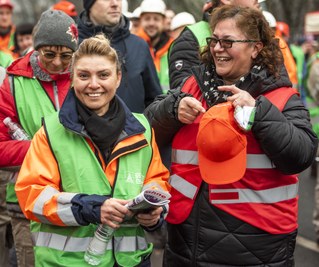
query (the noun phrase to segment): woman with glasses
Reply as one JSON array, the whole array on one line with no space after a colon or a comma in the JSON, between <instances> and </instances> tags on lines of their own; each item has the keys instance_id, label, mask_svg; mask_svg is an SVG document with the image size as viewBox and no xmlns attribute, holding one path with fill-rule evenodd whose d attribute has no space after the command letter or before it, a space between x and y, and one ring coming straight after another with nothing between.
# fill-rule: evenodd
<instances>
[{"instance_id":1,"label":"woman with glasses","mask_svg":"<svg viewBox=\"0 0 319 267\"><path fill-rule=\"evenodd\" d=\"M207 40L207 46L202 55L202 65L192 68L193 75L187 79L181 87L170 91L166 97L156 101L145 111L155 130L158 146L172 146L172 159L170 183L172 187L170 207L166 219L168 223L168 242L164 255L164 266L294 266L293 256L297 232L298 192L298 179L297 174L309 167L314 159L318 142L309 122L309 115L302 103L297 92L291 88L291 83L283 66L282 54L267 22L260 11L242 7L224 6L213 11L210 23L212 34Z\"/></svg>"},{"instance_id":2,"label":"woman with glasses","mask_svg":"<svg viewBox=\"0 0 319 267\"><path fill-rule=\"evenodd\" d=\"M13 62L7 70L7 75L0 90L0 167L13 171L11 179L7 187L7 206L11 216L11 221L13 228L15 246L17 255L18 265L25 266L34 266L34 259L33 246L29 226L29 221L24 217L15 194L14 187L16 177L31 142L27 140L12 140L8 132L8 128L3 124L3 120L8 117L21 125L31 138L41 126L43 116L53 113L59 110L69 89L71 83L69 69L73 52L77 49L77 29L75 23L71 17L60 11L49 10L42 14L33 32L33 41L34 49L22 57Z\"/></svg>"}]
</instances>

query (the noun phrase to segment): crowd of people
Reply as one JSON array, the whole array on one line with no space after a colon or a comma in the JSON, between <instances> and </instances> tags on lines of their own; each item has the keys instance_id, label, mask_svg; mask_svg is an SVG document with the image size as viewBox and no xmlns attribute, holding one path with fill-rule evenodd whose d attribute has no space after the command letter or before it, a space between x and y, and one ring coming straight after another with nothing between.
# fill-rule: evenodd
<instances>
[{"instance_id":1,"label":"crowd of people","mask_svg":"<svg viewBox=\"0 0 319 267\"><path fill-rule=\"evenodd\" d=\"M83 10L79 13L72 2L61 0L43 12L36 23L13 24L14 4L9 0L0 0L0 262L1 267L61 266L91 266L83 257L98 226L103 225L116 230L102 255L100 266L112 267L189 266L294 266L294 253L298 228L298 174L312 166L317 167L319 124L319 47L314 36L308 36L295 44L289 40L289 26L261 8L261 0L206 0L203 6L201 20L197 22L191 12L176 13L167 7L163 0L143 0L138 8L129 13L127 0L83 0ZM134 214L126 204L142 191L149 188L170 193L170 204ZM319 246L319 172L318 168L314 222ZM24 135L17 137L4 121L9 117ZM164 251L160 262L154 262L153 254L158 250Z\"/></svg>"}]
</instances>

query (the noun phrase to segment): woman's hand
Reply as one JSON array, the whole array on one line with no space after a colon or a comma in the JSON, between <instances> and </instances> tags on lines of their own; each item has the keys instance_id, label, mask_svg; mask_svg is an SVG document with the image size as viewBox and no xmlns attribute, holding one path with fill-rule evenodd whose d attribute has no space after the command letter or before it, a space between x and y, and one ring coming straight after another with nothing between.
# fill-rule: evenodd
<instances>
[{"instance_id":1,"label":"woman's hand","mask_svg":"<svg viewBox=\"0 0 319 267\"><path fill-rule=\"evenodd\" d=\"M239 106L247 106L254 107L256 102L254 98L246 91L240 89L234 85L227 85L223 86L218 86L218 90L223 91L227 91L232 93L234 95L227 97L227 101L233 102L232 103L234 107Z\"/></svg>"},{"instance_id":2,"label":"woman's hand","mask_svg":"<svg viewBox=\"0 0 319 267\"><path fill-rule=\"evenodd\" d=\"M109 226L114 229L115 229L119 228L119 224L122 223L125 216L132 216L132 213L124 206L129 202L128 200L124 200L112 198L110 198L105 201L101 207L101 223Z\"/></svg>"},{"instance_id":3,"label":"woman's hand","mask_svg":"<svg viewBox=\"0 0 319 267\"><path fill-rule=\"evenodd\" d=\"M193 97L187 97L189 96L182 98L179 104L178 109L178 120L183 123L186 124L191 124L197 117L199 115L202 113L205 113L205 109L202 106L201 102L196 99Z\"/></svg>"},{"instance_id":4,"label":"woman's hand","mask_svg":"<svg viewBox=\"0 0 319 267\"><path fill-rule=\"evenodd\" d=\"M136 218L139 223L143 226L146 227L151 227L157 224L160 218L161 212L162 214L163 208L161 207L157 207L159 208L153 209L148 213L140 213L136 215Z\"/></svg>"}]
</instances>

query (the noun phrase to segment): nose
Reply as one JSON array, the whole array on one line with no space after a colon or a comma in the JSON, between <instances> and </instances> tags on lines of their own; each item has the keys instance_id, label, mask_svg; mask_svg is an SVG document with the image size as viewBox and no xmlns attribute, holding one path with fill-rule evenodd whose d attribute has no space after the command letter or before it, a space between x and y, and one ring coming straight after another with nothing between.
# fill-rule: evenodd
<instances>
[{"instance_id":1,"label":"nose","mask_svg":"<svg viewBox=\"0 0 319 267\"><path fill-rule=\"evenodd\" d=\"M221 43L219 40L213 49L214 51L218 51L223 49L222 45L221 47Z\"/></svg>"},{"instance_id":2,"label":"nose","mask_svg":"<svg viewBox=\"0 0 319 267\"><path fill-rule=\"evenodd\" d=\"M53 64L56 66L58 66L62 64L62 62L60 56L56 56L52 61L52 65Z\"/></svg>"},{"instance_id":3,"label":"nose","mask_svg":"<svg viewBox=\"0 0 319 267\"><path fill-rule=\"evenodd\" d=\"M99 85L97 77L93 76L92 76L90 80L89 87L93 89L98 88L101 86Z\"/></svg>"}]
</instances>

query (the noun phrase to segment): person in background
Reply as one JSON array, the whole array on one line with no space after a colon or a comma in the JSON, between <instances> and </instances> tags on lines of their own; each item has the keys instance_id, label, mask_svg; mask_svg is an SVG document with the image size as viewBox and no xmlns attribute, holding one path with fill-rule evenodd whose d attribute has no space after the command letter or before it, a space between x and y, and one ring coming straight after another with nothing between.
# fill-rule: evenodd
<instances>
[{"instance_id":1,"label":"person in background","mask_svg":"<svg viewBox=\"0 0 319 267\"><path fill-rule=\"evenodd\" d=\"M286 23L284 29L282 28L283 22L277 22L275 18L271 13L267 11L263 11L263 13L266 18L268 22L270 22L271 27L274 29L275 35L276 38L279 39L279 45L282 51L284 59L284 63L290 79L293 85L293 87L298 88L298 83L297 68L295 60L290 50L288 41L289 39L289 27Z\"/></svg>"},{"instance_id":2,"label":"person in background","mask_svg":"<svg viewBox=\"0 0 319 267\"><path fill-rule=\"evenodd\" d=\"M11 64L14 59L12 55L12 52L9 50L4 48L0 48L0 67L6 68Z\"/></svg>"},{"instance_id":3,"label":"person in background","mask_svg":"<svg viewBox=\"0 0 319 267\"><path fill-rule=\"evenodd\" d=\"M165 13L166 7L165 3L161 0L151 1L153 0L144 0L139 7L141 7L140 22L141 28L137 35L144 39L148 43L150 52L153 58L154 63L156 68L160 83L163 93L166 93L169 88L168 63L167 53L170 46L173 41L173 38L169 36L165 30Z\"/></svg>"},{"instance_id":4,"label":"person in background","mask_svg":"<svg viewBox=\"0 0 319 267\"><path fill-rule=\"evenodd\" d=\"M184 29L185 27L193 24L196 23L195 19L193 15L187 12L181 12L174 16L171 23L170 36L175 39L177 38Z\"/></svg>"},{"instance_id":5,"label":"person in background","mask_svg":"<svg viewBox=\"0 0 319 267\"><path fill-rule=\"evenodd\" d=\"M12 237L12 228L10 222L10 217L8 214L6 206L6 186L8 181L10 177L10 172L7 172L0 170L0 266L9 267L9 250L12 246L12 242L13 240L9 238ZM4 67L0 67L0 87L6 75L6 71Z\"/></svg>"},{"instance_id":6,"label":"person in background","mask_svg":"<svg viewBox=\"0 0 319 267\"><path fill-rule=\"evenodd\" d=\"M16 30L14 34L14 47L15 47L13 51L15 54L15 58L21 57L22 56L29 52L29 51L33 46L32 33L34 26L34 24L30 23L23 23L16 26Z\"/></svg>"},{"instance_id":7,"label":"person in background","mask_svg":"<svg viewBox=\"0 0 319 267\"><path fill-rule=\"evenodd\" d=\"M169 80L170 88L178 88L185 79L191 75L191 67L200 64L200 52L205 45L206 37L210 37L211 33L209 25L210 12L215 8L222 5L227 5L244 6L259 9L259 5L257 0L206 0L206 1L203 7L203 19L200 21L190 26L186 27L180 36L175 40L170 48L168 57L169 65Z\"/></svg>"},{"instance_id":8,"label":"person in background","mask_svg":"<svg viewBox=\"0 0 319 267\"><path fill-rule=\"evenodd\" d=\"M166 9L165 12L164 30L164 32L165 30L168 35L170 35L171 29L171 23L173 18L176 14L175 13L172 9Z\"/></svg>"},{"instance_id":9,"label":"person in background","mask_svg":"<svg viewBox=\"0 0 319 267\"><path fill-rule=\"evenodd\" d=\"M13 12L14 7L10 0L0 0L0 49L2 49L6 51L9 50L10 54L14 48L14 43L13 38L15 30L15 25L14 25L12 20Z\"/></svg>"},{"instance_id":10,"label":"person in background","mask_svg":"<svg viewBox=\"0 0 319 267\"><path fill-rule=\"evenodd\" d=\"M74 20L62 11L52 10L48 10L42 14L35 28L33 39L34 50L22 57L14 61L7 69L7 75L0 89L0 167L14 172L8 184L6 195L7 206L11 219L18 264L18 266L25 266L29 267L34 266L34 260L33 245L30 232L29 221L24 217L15 194L14 186L17 175L23 160L30 145L31 141L27 140L22 141L12 140L8 132L8 128L4 125L3 121L6 117L10 117L14 122L18 122L31 138L41 126L41 120L43 116L58 111L63 102L71 83L69 68L73 53L77 47L77 41L78 33Z\"/></svg>"},{"instance_id":11,"label":"person in background","mask_svg":"<svg viewBox=\"0 0 319 267\"><path fill-rule=\"evenodd\" d=\"M73 84L59 113L44 118L43 126L35 135L20 171L16 187L17 194L24 214L33 221L32 226L35 243L36 266L88 266L84 259L84 254L98 224L104 224L117 230L108 246L101 262L100 266L133 266L150 267L149 257L152 251L152 245L146 242L143 230L152 230L160 226L163 221L164 207L159 207L146 213L138 213L135 217L124 205L144 189L153 187L169 192L168 171L162 164L151 128L146 118L141 114L133 114L116 94L121 78L121 67L115 50L110 46L110 42L101 34L83 41L74 55L72 64ZM122 228L121 226L125 216L129 219Z\"/></svg>"},{"instance_id":12,"label":"person in background","mask_svg":"<svg viewBox=\"0 0 319 267\"><path fill-rule=\"evenodd\" d=\"M207 44L202 53L202 64L192 69L193 75L188 78L181 88L171 90L166 97L157 99L146 109L145 113L155 131L158 146L172 142L172 160L170 182L172 187L169 213L166 218L168 231L168 241L164 255L164 266L294 266L294 251L297 233L298 195L298 174L310 166L315 158L318 145L318 139L312 129L308 111L303 105L296 89L291 88L291 83L284 67L281 50L268 23L260 11L252 8L225 5L211 12L210 24L212 35L206 39Z\"/></svg>"},{"instance_id":13,"label":"person in background","mask_svg":"<svg viewBox=\"0 0 319 267\"><path fill-rule=\"evenodd\" d=\"M307 83L307 91L309 95L307 97L307 103L309 106L309 110L313 125L313 129L319 137L319 125L318 121L319 113L319 60L318 44L316 51L310 58L308 64L308 73L306 81ZM315 199L314 203L315 203L313 215L313 220L314 228L316 236L316 242L319 248L319 163L316 157L316 161L314 163L316 169L315 174L316 179L315 194ZM319 151L317 151L317 157L319 157Z\"/></svg>"},{"instance_id":14,"label":"person in background","mask_svg":"<svg viewBox=\"0 0 319 267\"><path fill-rule=\"evenodd\" d=\"M61 0L59 1L50 8L53 10L59 10L64 12L68 15L73 18L76 23L78 15L78 14L76 10L76 6L71 2L65 0Z\"/></svg>"},{"instance_id":15,"label":"person in background","mask_svg":"<svg viewBox=\"0 0 319 267\"><path fill-rule=\"evenodd\" d=\"M100 0L83 0L84 11L79 16L78 24L79 32L79 40L80 44L84 39L94 36L97 33L103 33L111 42L111 46L116 49L122 64L122 76L121 83L117 91L117 93L126 104L132 112L137 112L142 113L147 106L152 103L155 97L161 93L161 89L152 58L147 45L145 41L135 35L130 33L129 26L129 19L122 14L122 0L112 0L108 1Z\"/></svg>"},{"instance_id":16,"label":"person in background","mask_svg":"<svg viewBox=\"0 0 319 267\"><path fill-rule=\"evenodd\" d=\"M137 34L139 32L140 28L140 7L137 7L132 13L131 18L130 16L130 21L131 25L130 28L130 32L133 34Z\"/></svg>"}]
</instances>

